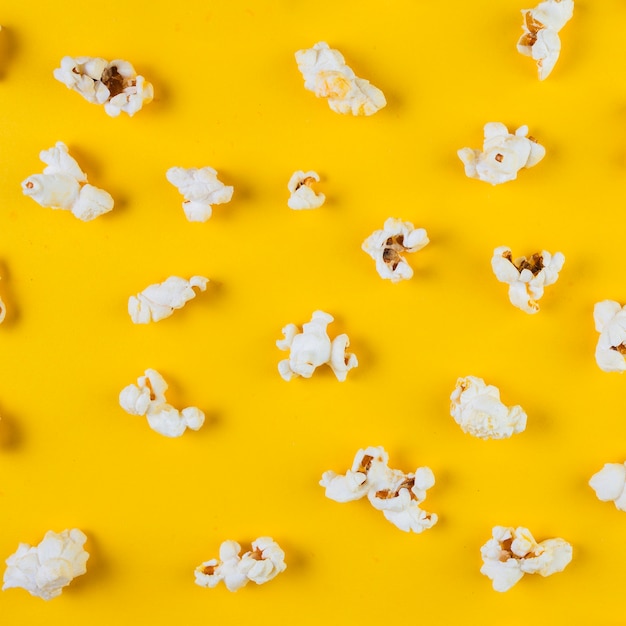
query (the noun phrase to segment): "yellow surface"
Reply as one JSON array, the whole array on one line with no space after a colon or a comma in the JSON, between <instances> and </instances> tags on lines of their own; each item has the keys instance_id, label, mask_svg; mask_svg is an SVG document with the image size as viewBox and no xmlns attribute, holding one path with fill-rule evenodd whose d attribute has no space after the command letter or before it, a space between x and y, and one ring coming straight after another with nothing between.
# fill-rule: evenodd
<instances>
[{"instance_id":1,"label":"yellow surface","mask_svg":"<svg viewBox=\"0 0 626 626\"><path fill-rule=\"evenodd\" d=\"M605 463L626 461L625 378L600 371L594 360L593 304L606 298L626 302L622 237L626 188L624 2L577 2L574 18L562 31L562 54L550 78L540 84L533 61L516 52L524 2L292 1L78 2L5 2L1 13L0 292L10 312L0 330L0 558L8 557L21 541L36 544L48 529L80 528L88 535L89 571L49 603L12 588L0 594L2 624L368 624L373 623L611 625L624 623L625 513L597 500L587 481ZM384 445L393 467L409 471L426 464L437 476L423 507L440 515L439 524L420 535L402 533L364 501L340 504L327 500L318 482L324 470L346 471L359 447ZM156 99L133 117L112 118L53 79L52 71L67 54L127 59L155 85ZM573 562L551 578L527 576L506 594L496 593L480 571L480 547L496 524L528 526L538 540L562 536L574 546ZM62 139L93 182L113 194L115 211L88 224L67 213L42 208L21 194L20 181L43 168L37 154ZM370 118L337 115L304 88L293 53L322 39L341 51L354 71L385 91L389 106ZM347 332L360 364L342 384L324 367L311 378L284 382L277 371L282 326L307 322L315 308L335 315L330 336ZM490 120L528 128L548 151L543 162L498 188L465 177L456 149L481 146L483 125ZM269 534L286 550L288 570L270 583L230 593L223 587L203 589L193 583L194 566L215 556L225 538L245 543ZM462 433L449 414L449 396L458 377L472 374L498 386L506 404L521 404L529 414L527 431L506 441L481 441ZM171 385L168 399L177 406L199 405L209 415L205 427L173 441L151 431L144 418L129 416L118 407L118 392L150 367L158 369ZM539 314L530 316L514 308L489 268L492 250L506 244L518 255L561 250L567 258L558 283L546 289ZM416 276L398 285L380 279L360 243L392 215L427 229L431 244L408 258ZM211 277L210 288L166 321L135 327L125 311L128 296L170 275ZM213 166L236 192L204 225L186 222L177 190L164 179L167 168ZM295 169L317 169L328 203L314 212L288 210L286 182Z\"/></svg>"}]
</instances>

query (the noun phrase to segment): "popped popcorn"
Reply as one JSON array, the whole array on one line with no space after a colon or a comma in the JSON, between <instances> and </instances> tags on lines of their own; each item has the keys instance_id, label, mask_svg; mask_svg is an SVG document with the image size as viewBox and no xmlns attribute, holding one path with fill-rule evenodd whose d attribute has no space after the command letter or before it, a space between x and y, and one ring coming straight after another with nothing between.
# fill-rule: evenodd
<instances>
[{"instance_id":1,"label":"popped popcorn","mask_svg":"<svg viewBox=\"0 0 626 626\"><path fill-rule=\"evenodd\" d=\"M325 195L322 193L316 193L313 188L313 183L321 181L319 175L314 171L310 171L304 172L298 169L291 177L288 183L288 189L291 195L288 200L288 204L289 208L296 210L320 208L325 200Z\"/></svg>"},{"instance_id":2,"label":"popped popcorn","mask_svg":"<svg viewBox=\"0 0 626 626\"><path fill-rule=\"evenodd\" d=\"M527 573L532 574L537 573L544 577L563 570L571 561L573 552L572 547L568 542L560 538L550 539L537 543L528 529L523 527L513 527L495 526L492 530L492 538L480 548L483 562L480 572L492 580L493 589L500 592L505 592L513 586Z\"/></svg>"},{"instance_id":3,"label":"popped popcorn","mask_svg":"<svg viewBox=\"0 0 626 626\"><path fill-rule=\"evenodd\" d=\"M171 167L166 173L166 177L169 182L178 188L179 192L185 197L182 206L188 220L192 222L205 222L212 216L212 205L230 202L234 190L233 186L227 186L217 179L217 170L207 166L199 169L193 168Z\"/></svg>"},{"instance_id":4,"label":"popped popcorn","mask_svg":"<svg viewBox=\"0 0 626 626\"><path fill-rule=\"evenodd\" d=\"M342 114L363 115L371 115L375 113L386 105L386 99L381 90L373 86L367 80L357 77L351 68L347 66L341 53L331 48L324 42L318 42L310 49L304 49L294 53L299 70L303 75L305 88L313 92L318 97L326 98L330 107L334 111Z\"/></svg>"},{"instance_id":5,"label":"popped popcorn","mask_svg":"<svg viewBox=\"0 0 626 626\"><path fill-rule=\"evenodd\" d=\"M278 365L279 373L284 380L288 381L295 377L299 376L310 378L317 367L323 364L328 364L339 381L345 381L347 372L358 365L358 361L355 355L346 351L350 343L347 334L341 334L331 341L327 333L327 326L335 319L329 314L318 310L313 313L310 322L303 324L301 333L295 324L289 324L282 329L284 339L276 341L278 349L291 351L288 359L281 360Z\"/></svg>"},{"instance_id":6,"label":"popped popcorn","mask_svg":"<svg viewBox=\"0 0 626 626\"><path fill-rule=\"evenodd\" d=\"M472 376L458 378L455 388L451 395L451 415L464 432L482 439L503 439L524 431L526 426L527 416L523 409L517 405L509 408L501 402L499 389L492 385L486 385L483 379Z\"/></svg>"},{"instance_id":7,"label":"popped popcorn","mask_svg":"<svg viewBox=\"0 0 626 626\"><path fill-rule=\"evenodd\" d=\"M385 222L382 230L378 230L371 234L362 244L362 249L376 261L376 270L382 278L389 279L394 283L411 278L414 272L402 254L415 252L425 247L430 241L424 228L415 229L412 223L389 217Z\"/></svg>"},{"instance_id":8,"label":"popped popcorn","mask_svg":"<svg viewBox=\"0 0 626 626\"><path fill-rule=\"evenodd\" d=\"M30 176L21 183L24 195L29 196L40 205L47 208L69 210L74 216L83 221L90 221L113 209L114 203L113 199L109 193L87 183L87 176L80 168L75 160L69 155L68 148L63 142L59 141L52 148L40 152L40 160L46 164L42 174L37 174Z\"/></svg>"},{"instance_id":9,"label":"popped popcorn","mask_svg":"<svg viewBox=\"0 0 626 626\"><path fill-rule=\"evenodd\" d=\"M137 385L133 384L127 386L119 394L119 404L127 413L146 417L149 425L153 430L167 437L180 437L186 429L199 430L205 421L205 415L201 410L195 407L188 407L180 411L166 402L165 395L168 386L163 377L155 369L147 369L142 377L138 378Z\"/></svg>"},{"instance_id":10,"label":"popped popcorn","mask_svg":"<svg viewBox=\"0 0 626 626\"><path fill-rule=\"evenodd\" d=\"M573 16L574 0L543 0L535 8L522 10L524 22L522 26L524 31L517 43L517 48L520 53L534 59L537 64L539 80L544 80L551 72L560 54L561 44L558 33Z\"/></svg>"},{"instance_id":11,"label":"popped popcorn","mask_svg":"<svg viewBox=\"0 0 626 626\"><path fill-rule=\"evenodd\" d=\"M20 543L16 552L6 559L7 568L4 574L2 590L19 587L26 589L32 595L48 600L60 595L64 589L75 577L86 573L86 562L90 555L82 548L88 537L78 528L56 533L48 530L41 542L35 548L25 543Z\"/></svg>"},{"instance_id":12,"label":"popped popcorn","mask_svg":"<svg viewBox=\"0 0 626 626\"><path fill-rule=\"evenodd\" d=\"M609 501L613 501L618 510L626 511L626 463L606 463L602 469L591 477L589 484L594 490L598 499L604 502Z\"/></svg>"},{"instance_id":13,"label":"popped popcorn","mask_svg":"<svg viewBox=\"0 0 626 626\"><path fill-rule=\"evenodd\" d=\"M117 59L109 62L102 58L82 56L74 58L66 55L61 61L61 66L53 71L54 77L69 88L77 92L89 102L104 106L105 111L109 116L116 117L123 111L132 116L154 98L154 87L142 76L138 75L133 67L129 62Z\"/></svg>"},{"instance_id":14,"label":"popped popcorn","mask_svg":"<svg viewBox=\"0 0 626 626\"><path fill-rule=\"evenodd\" d=\"M357 452L350 470L344 475L339 475L331 470L324 472L319 484L324 487L326 497L338 502L347 502L356 500L366 496L374 508L383 512L386 519L403 531L419 533L434 526L438 519L437 514L424 512L419 506L425 499L427 490L435 484L434 472L427 467L420 467L413 473L406 473L388 467L388 455L382 447L368 447Z\"/></svg>"},{"instance_id":15,"label":"popped popcorn","mask_svg":"<svg viewBox=\"0 0 626 626\"><path fill-rule=\"evenodd\" d=\"M234 592L246 585L250 581L260 584L268 582L286 569L284 552L271 537L261 537L252 542L250 551L245 552L240 558L241 546L236 542L231 540L225 541L221 544L219 552L219 559L212 559L203 563L195 568L195 581L199 586L213 588L220 582L224 582L229 591Z\"/></svg>"},{"instance_id":16,"label":"popped popcorn","mask_svg":"<svg viewBox=\"0 0 626 626\"><path fill-rule=\"evenodd\" d=\"M128 306L128 312L133 322L137 324L145 324L159 321L172 315L174 310L182 308L187 302L196 296L195 288L205 292L209 279L201 276L193 276L188 280L175 276L171 276L161 283L150 285L137 295L129 297Z\"/></svg>"},{"instance_id":17,"label":"popped popcorn","mask_svg":"<svg viewBox=\"0 0 626 626\"><path fill-rule=\"evenodd\" d=\"M513 261L511 250L505 246L495 248L491 262L492 268L496 277L499 281L509 285L509 299L514 306L528 313L535 313L539 311L538 300L542 297L545 287L557 282L559 272L563 266L565 259L563 253L557 252L553 255L544 250L529 257L519 257Z\"/></svg>"},{"instance_id":18,"label":"popped popcorn","mask_svg":"<svg viewBox=\"0 0 626 626\"><path fill-rule=\"evenodd\" d=\"M516 179L519 170L532 167L542 160L545 155L545 148L538 143L534 138L528 136L528 126L522 126L516 130L514 134L509 133L507 128L504 124L497 122L489 122L484 127L484 142L482 151L465 148L458 150L457 154L465 166L465 174L469 177L488 182L494 185Z\"/></svg>"},{"instance_id":19,"label":"popped popcorn","mask_svg":"<svg viewBox=\"0 0 626 626\"><path fill-rule=\"evenodd\" d=\"M595 358L598 365L603 371L622 372L626 370L626 306L622 307L617 301L606 300L595 304L594 309L594 315L595 329L600 333L595 352Z\"/></svg>"}]
</instances>

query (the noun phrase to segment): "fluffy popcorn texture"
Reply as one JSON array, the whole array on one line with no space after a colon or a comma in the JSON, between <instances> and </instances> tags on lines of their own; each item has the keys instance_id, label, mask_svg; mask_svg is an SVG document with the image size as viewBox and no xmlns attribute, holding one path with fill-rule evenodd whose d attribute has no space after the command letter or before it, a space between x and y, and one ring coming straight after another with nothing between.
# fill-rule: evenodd
<instances>
[{"instance_id":1,"label":"fluffy popcorn texture","mask_svg":"<svg viewBox=\"0 0 626 626\"><path fill-rule=\"evenodd\" d=\"M559 538L546 540L538 544L527 528L497 526L492 529L492 538L480 548L483 562L480 572L492 580L493 589L500 592L506 592L519 581L524 575L537 573L544 577L561 571L568 565L572 558L572 546L564 540Z\"/></svg>"},{"instance_id":2,"label":"fluffy popcorn texture","mask_svg":"<svg viewBox=\"0 0 626 626\"><path fill-rule=\"evenodd\" d=\"M53 74L56 79L81 95L89 102L102 105L108 115L115 117L124 112L132 116L153 99L154 93L153 86L141 76L137 75L133 67L129 62L121 60L114 60L110 62L100 58L65 56L61 61L61 67L54 70Z\"/></svg>"},{"instance_id":3,"label":"fluffy popcorn texture","mask_svg":"<svg viewBox=\"0 0 626 626\"><path fill-rule=\"evenodd\" d=\"M484 126L484 142L482 151L466 148L460 149L457 153L465 167L465 172L468 177L488 182L494 185L516 179L519 171L523 168L530 168L542 160L545 155L545 148L536 142L535 138L527 137L529 127L523 126L517 129L514 134L509 133L507 128L503 123L491 122Z\"/></svg>"},{"instance_id":4,"label":"fluffy popcorn texture","mask_svg":"<svg viewBox=\"0 0 626 626\"><path fill-rule=\"evenodd\" d=\"M402 280L410 279L413 275L413 270L404 258L403 254L418 251L430 243L425 229L421 228L415 229L412 223L389 217L385 222L382 230L377 230L363 242L362 249L376 261L376 269L381 277L396 283Z\"/></svg>"},{"instance_id":5,"label":"fluffy popcorn texture","mask_svg":"<svg viewBox=\"0 0 626 626\"><path fill-rule=\"evenodd\" d=\"M594 490L598 499L604 502L609 501L613 501L618 510L626 511L626 464L606 463L602 469L591 477L589 484Z\"/></svg>"},{"instance_id":6,"label":"fluffy popcorn texture","mask_svg":"<svg viewBox=\"0 0 626 626\"><path fill-rule=\"evenodd\" d=\"M539 80L544 80L551 72L560 54L561 44L558 33L573 16L574 4L573 0L545 0L533 9L522 9L523 21L522 27L524 31L517 44L517 48L520 53L534 59L537 64Z\"/></svg>"},{"instance_id":7,"label":"fluffy popcorn texture","mask_svg":"<svg viewBox=\"0 0 626 626\"><path fill-rule=\"evenodd\" d=\"M87 183L87 176L80 168L75 160L70 156L66 145L59 141L55 146L40 153L40 160L46 164L42 174L37 174L30 176L21 183L24 195L28 196L44 207L48 208L70 210L74 216L83 221L89 221L113 209L114 202L110 194Z\"/></svg>"},{"instance_id":8,"label":"fluffy popcorn texture","mask_svg":"<svg viewBox=\"0 0 626 626\"><path fill-rule=\"evenodd\" d=\"M291 195L288 201L288 207L295 210L312 209L319 208L325 202L325 195L322 193L316 193L313 187L313 183L321 181L319 175L314 171L309 171L305 172L298 170L291 177L288 183L288 189Z\"/></svg>"},{"instance_id":9,"label":"fluffy popcorn texture","mask_svg":"<svg viewBox=\"0 0 626 626\"><path fill-rule=\"evenodd\" d=\"M597 364L603 371L612 372L624 372L626 368L626 306L622 307L619 303L611 300L607 300L594 304L594 316L595 328L600 334L596 347L595 356Z\"/></svg>"},{"instance_id":10,"label":"fluffy popcorn texture","mask_svg":"<svg viewBox=\"0 0 626 626\"><path fill-rule=\"evenodd\" d=\"M528 313L535 313L539 311L538 300L542 297L545 287L556 282L565 260L564 254L557 252L553 255L545 250L534 254L528 258L522 257L513 260L511 250L505 246L495 248L491 262L494 273L499 281L509 285L509 299L514 306Z\"/></svg>"},{"instance_id":11,"label":"fluffy popcorn texture","mask_svg":"<svg viewBox=\"0 0 626 626\"><path fill-rule=\"evenodd\" d=\"M16 552L6 560L7 568L4 573L3 590L19 587L26 589L31 595L40 597L45 600L49 600L60 595L63 590L75 577L86 573L86 562L90 556L82 547L88 538L78 528L57 533L49 530L37 547L33 547L25 543L20 543Z\"/></svg>"},{"instance_id":12,"label":"fluffy popcorn texture","mask_svg":"<svg viewBox=\"0 0 626 626\"><path fill-rule=\"evenodd\" d=\"M375 113L386 105L386 100L381 90L373 86L367 80L357 77L353 71L345 64L344 57L336 50L332 49L324 42L318 42L310 49L304 49L296 52L295 56L298 68L303 76L305 88L313 92L318 97L326 98L330 107L334 111L342 114L363 115L371 115Z\"/></svg>"},{"instance_id":13,"label":"fluffy popcorn texture","mask_svg":"<svg viewBox=\"0 0 626 626\"><path fill-rule=\"evenodd\" d=\"M330 469L323 474L320 483L325 489L326 497L338 502L349 502L366 496L374 508L383 512L386 519L403 531L419 533L432 527L437 521L437 515L423 511L419 506L426 497L426 491L434 485L435 479L433 472L427 467L418 468L413 474L388 468L388 455L382 447L368 447L357 452L350 470L344 475L339 475Z\"/></svg>"},{"instance_id":14,"label":"fluffy popcorn texture","mask_svg":"<svg viewBox=\"0 0 626 626\"><path fill-rule=\"evenodd\" d=\"M179 192L185 197L182 206L187 219L192 222L205 222L212 216L212 205L226 203L231 200L234 190L233 186L225 186L217 177L217 171L209 166L200 169L192 168L172 167L166 173L166 177L169 182L178 188Z\"/></svg>"},{"instance_id":15,"label":"fluffy popcorn texture","mask_svg":"<svg viewBox=\"0 0 626 626\"><path fill-rule=\"evenodd\" d=\"M281 360L278 365L279 373L284 380L288 381L295 377L300 376L310 378L317 367L324 364L328 364L339 381L345 381L347 372L358 365L356 355L346 352L349 342L347 334L341 334L331 341L327 333L327 325L335 320L331 315L319 310L313 313L310 322L304 324L301 332L295 324L289 324L282 329L284 339L276 341L276 346L282 350L291 351L288 359Z\"/></svg>"},{"instance_id":16,"label":"fluffy popcorn texture","mask_svg":"<svg viewBox=\"0 0 626 626\"><path fill-rule=\"evenodd\" d=\"M153 430L165 436L172 437L180 437L186 429L199 430L205 420L205 415L201 410L195 407L188 407L180 411L176 409L166 402L165 395L168 386L163 377L155 369L147 369L143 376L139 377L137 383L129 385L120 392L119 399L120 405L127 413L146 417L149 425Z\"/></svg>"},{"instance_id":17,"label":"fluffy popcorn texture","mask_svg":"<svg viewBox=\"0 0 626 626\"><path fill-rule=\"evenodd\" d=\"M195 581L199 586L213 588L220 582L224 582L229 591L234 592L244 586L250 581L260 584L268 582L286 569L284 552L271 537L261 537L252 542L251 549L240 556L241 547L237 542L230 540L223 542L220 547L219 559L212 559L199 565L195 570Z\"/></svg>"},{"instance_id":18,"label":"fluffy popcorn texture","mask_svg":"<svg viewBox=\"0 0 626 626\"><path fill-rule=\"evenodd\" d=\"M455 388L451 395L451 415L464 432L482 439L503 439L524 431L526 426L527 416L523 409L519 406L508 407L500 401L500 392L494 385L486 385L482 379L472 376L457 379Z\"/></svg>"},{"instance_id":19,"label":"fluffy popcorn texture","mask_svg":"<svg viewBox=\"0 0 626 626\"><path fill-rule=\"evenodd\" d=\"M181 308L190 300L196 297L195 288L205 292L209 279L201 276L193 276L188 280L180 277L172 276L162 283L150 285L137 295L129 297L128 306L128 312L133 322L137 324L145 324L159 321L172 315L174 311Z\"/></svg>"}]
</instances>

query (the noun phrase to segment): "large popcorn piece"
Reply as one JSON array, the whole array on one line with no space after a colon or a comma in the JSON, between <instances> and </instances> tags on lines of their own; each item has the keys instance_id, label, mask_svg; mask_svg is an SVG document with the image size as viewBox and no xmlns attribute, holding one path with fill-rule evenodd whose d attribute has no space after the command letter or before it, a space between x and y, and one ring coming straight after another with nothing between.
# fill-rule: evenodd
<instances>
[{"instance_id":1,"label":"large popcorn piece","mask_svg":"<svg viewBox=\"0 0 626 626\"><path fill-rule=\"evenodd\" d=\"M412 278L413 270L404 258L404 254L418 251L430 243L425 229L421 228L415 229L412 223L389 217L385 222L382 230L377 230L363 242L362 249L375 260L377 271L382 278L389 279L393 283Z\"/></svg>"},{"instance_id":2,"label":"large popcorn piece","mask_svg":"<svg viewBox=\"0 0 626 626\"><path fill-rule=\"evenodd\" d=\"M534 254L528 258L522 257L513 260L511 250L505 246L495 248L491 262L494 273L499 281L509 285L509 298L512 304L527 313L535 313L539 311L538 300L542 297L545 287L556 282L565 260L564 254L557 252L553 255L545 250Z\"/></svg>"},{"instance_id":3,"label":"large popcorn piece","mask_svg":"<svg viewBox=\"0 0 626 626\"><path fill-rule=\"evenodd\" d=\"M558 33L573 16L574 0L545 0L533 9L522 9L524 23L522 27L524 31L517 44L517 48L520 53L534 59L537 63L539 80L543 80L550 74L560 54L561 44Z\"/></svg>"},{"instance_id":4,"label":"large popcorn piece","mask_svg":"<svg viewBox=\"0 0 626 626\"><path fill-rule=\"evenodd\" d=\"M344 114L363 115L372 115L386 105L386 100L382 91L370 84L367 80L357 77L353 71L345 64L344 57L336 50L332 49L324 42L318 42L312 48L298 51L295 55L298 67L304 78L304 86L318 97L326 98L331 109L336 112Z\"/></svg>"},{"instance_id":5,"label":"large popcorn piece","mask_svg":"<svg viewBox=\"0 0 626 626\"><path fill-rule=\"evenodd\" d=\"M588 484L594 489L599 500L604 502L609 501L613 501L618 510L626 511L626 463L621 464L613 463L607 463L600 471L593 475Z\"/></svg>"},{"instance_id":6,"label":"large popcorn piece","mask_svg":"<svg viewBox=\"0 0 626 626\"><path fill-rule=\"evenodd\" d=\"M86 565L89 555L82 547L88 538L78 528L57 533L49 530L37 547L33 547L25 543L20 543L16 552L6 560L7 568L4 573L3 590L18 587L26 589L31 595L40 597L45 600L49 600L61 594L63 588L67 586L74 578L86 572Z\"/></svg>"},{"instance_id":7,"label":"large popcorn piece","mask_svg":"<svg viewBox=\"0 0 626 626\"><path fill-rule=\"evenodd\" d=\"M595 356L598 366L604 371L624 372L626 368L626 306L622 307L618 302L607 300L594 304L594 316L595 328L600 334L596 347Z\"/></svg>"},{"instance_id":8,"label":"large popcorn piece","mask_svg":"<svg viewBox=\"0 0 626 626\"><path fill-rule=\"evenodd\" d=\"M250 581L260 584L268 582L286 569L286 565L284 561L285 553L271 537L261 537L252 542L251 550L240 556L241 548L240 544L231 540L223 542L220 547L219 559L212 559L199 565L195 570L195 581L199 586L213 588L220 582L224 582L229 591L234 592L244 586Z\"/></svg>"},{"instance_id":9,"label":"large popcorn piece","mask_svg":"<svg viewBox=\"0 0 626 626\"><path fill-rule=\"evenodd\" d=\"M483 379L472 376L457 379L456 387L451 395L451 415L464 432L482 439L503 439L524 431L526 426L527 416L523 409L519 406L508 407L501 402L499 389L492 385L486 385Z\"/></svg>"},{"instance_id":10,"label":"large popcorn piece","mask_svg":"<svg viewBox=\"0 0 626 626\"><path fill-rule=\"evenodd\" d=\"M482 151L464 148L456 152L465 166L465 172L468 177L488 182L494 185L516 179L518 171L524 168L530 168L542 160L545 155L545 148L536 142L535 138L527 137L529 127L523 126L517 129L514 134L509 133L507 128L503 123L491 122L484 126L484 142Z\"/></svg>"},{"instance_id":11,"label":"large popcorn piece","mask_svg":"<svg viewBox=\"0 0 626 626\"><path fill-rule=\"evenodd\" d=\"M233 186L225 186L217 177L217 171L209 166L200 169L192 168L187 169L179 167L172 167L166 173L166 177L169 182L178 188L179 192L185 197L182 206L187 219L192 222L205 222L212 216L212 205L230 202L234 190Z\"/></svg>"},{"instance_id":12,"label":"large popcorn piece","mask_svg":"<svg viewBox=\"0 0 626 626\"><path fill-rule=\"evenodd\" d=\"M492 531L492 538L480 548L483 562L480 572L492 580L493 589L500 592L505 592L513 586L526 574L533 574L537 573L544 577L562 571L570 562L572 558L572 546L561 538L549 539L538 544L529 530L523 527L514 527L495 526Z\"/></svg>"},{"instance_id":13,"label":"large popcorn piece","mask_svg":"<svg viewBox=\"0 0 626 626\"><path fill-rule=\"evenodd\" d=\"M288 183L288 189L291 195L288 200L288 207L295 210L312 209L319 208L325 202L325 195L322 193L316 193L313 188L313 184L320 181L319 175L314 171L308 171L306 172L298 170L293 174Z\"/></svg>"},{"instance_id":14,"label":"large popcorn piece","mask_svg":"<svg viewBox=\"0 0 626 626\"><path fill-rule=\"evenodd\" d=\"M419 533L432 527L437 521L437 515L423 511L419 506L426 497L426 491L434 485L435 479L431 470L427 467L420 467L412 474L388 468L388 455L382 447L368 447L357 452L350 470L344 475L339 475L330 470L324 473L320 482L328 498L338 502L349 502L366 496L374 508L383 512L386 519L403 531Z\"/></svg>"},{"instance_id":15,"label":"large popcorn piece","mask_svg":"<svg viewBox=\"0 0 626 626\"><path fill-rule=\"evenodd\" d=\"M101 58L65 56L61 61L61 67L54 70L53 74L55 78L71 89L78 92L89 102L102 105L109 116L116 117L123 111L132 116L153 99L154 93L153 86L142 76L137 75L133 67L128 61L116 60L109 62Z\"/></svg>"},{"instance_id":16,"label":"large popcorn piece","mask_svg":"<svg viewBox=\"0 0 626 626\"><path fill-rule=\"evenodd\" d=\"M84 221L89 221L113 209L114 201L110 194L87 183L87 176L80 168L75 160L69 155L67 146L59 141L55 146L40 153L40 160L46 164L42 174L32 175L22 182L22 189L24 194L30 197L42 206L48 208L70 210L75 217Z\"/></svg>"},{"instance_id":17,"label":"large popcorn piece","mask_svg":"<svg viewBox=\"0 0 626 626\"><path fill-rule=\"evenodd\" d=\"M310 322L303 324L301 332L295 324L289 324L282 329L284 339L276 341L276 345L282 350L290 350L290 357L279 362L278 367L279 372L283 379L288 381L295 377L300 376L310 378L317 367L324 364L328 364L339 381L345 381L348 371L358 366L356 355L346 352L349 342L347 334L341 334L331 341L327 333L327 325L335 320L332 316L322 311L314 311Z\"/></svg>"},{"instance_id":18,"label":"large popcorn piece","mask_svg":"<svg viewBox=\"0 0 626 626\"><path fill-rule=\"evenodd\" d=\"M145 416L150 427L155 431L167 437L180 437L186 429L199 430L205 420L205 415L201 410L195 407L188 407L180 411L166 402L165 395L168 385L160 374L155 369L146 369L144 376L139 377L136 385L132 384L126 387L120 392L119 399L120 406L129 414Z\"/></svg>"},{"instance_id":19,"label":"large popcorn piece","mask_svg":"<svg viewBox=\"0 0 626 626\"><path fill-rule=\"evenodd\" d=\"M173 275L161 283L151 285L135 296L130 297L128 303L128 311L133 322L137 324L144 324L159 321L172 315L174 310L182 308L187 302L196 296L195 288L205 292L209 279L201 276L193 276L188 280Z\"/></svg>"}]
</instances>

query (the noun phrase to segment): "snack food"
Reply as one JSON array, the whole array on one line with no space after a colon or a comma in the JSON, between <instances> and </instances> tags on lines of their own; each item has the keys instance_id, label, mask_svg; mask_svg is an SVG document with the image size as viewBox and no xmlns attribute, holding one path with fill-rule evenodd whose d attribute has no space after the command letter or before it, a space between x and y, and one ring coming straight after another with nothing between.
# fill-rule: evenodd
<instances>
[{"instance_id":1,"label":"snack food","mask_svg":"<svg viewBox=\"0 0 626 626\"><path fill-rule=\"evenodd\" d=\"M604 502L609 501L613 501L618 510L626 511L626 463L619 464L615 463L606 463L602 469L591 477L589 484L594 490L598 499Z\"/></svg>"},{"instance_id":2,"label":"snack food","mask_svg":"<svg viewBox=\"0 0 626 626\"><path fill-rule=\"evenodd\" d=\"M288 204L289 208L296 210L320 208L325 200L325 195L322 193L316 193L313 187L313 183L321 181L319 175L314 171L305 171L297 170L291 177L287 185L291 195L288 200Z\"/></svg>"},{"instance_id":3,"label":"snack food","mask_svg":"<svg viewBox=\"0 0 626 626\"><path fill-rule=\"evenodd\" d=\"M621 372L626 371L626 306L622 307L617 301L605 300L595 304L593 313L596 331L600 332L595 351L595 358L598 365L603 371L612 372L610 371Z\"/></svg>"}]
</instances>

